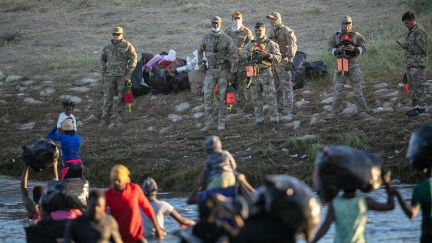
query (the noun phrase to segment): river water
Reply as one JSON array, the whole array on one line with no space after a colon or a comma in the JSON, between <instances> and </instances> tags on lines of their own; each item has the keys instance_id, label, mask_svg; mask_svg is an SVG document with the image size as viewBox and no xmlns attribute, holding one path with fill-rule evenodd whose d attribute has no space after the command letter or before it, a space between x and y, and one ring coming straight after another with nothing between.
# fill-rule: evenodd
<instances>
[{"instance_id":1,"label":"river water","mask_svg":"<svg viewBox=\"0 0 432 243\"><path fill-rule=\"evenodd\" d=\"M415 220L410 221L404 214L395 200L396 206L395 210L387 212L376 212L370 211L366 231L368 242L393 242L419 242L421 219L421 212ZM28 222L20 194L19 180L0 175L0 242L10 243L17 242L25 242L26 240L23 228ZM157 197L171 203L180 214L187 218L197 220L197 210L196 206L187 205L184 195L178 194L163 193ZM163 242L178 242L177 238L171 234L179 229L178 223L170 217L165 217L165 227L169 234ZM384 189L380 189L368 194L373 198L381 202L386 201L386 195ZM409 199L412 193L412 185L399 185L398 187L404 198ZM320 242L333 242L334 228L333 224L330 229ZM41 182L29 181L29 191L36 185L41 184ZM327 207L321 209L321 220L324 219ZM297 242L304 242L300 237Z\"/></svg>"}]
</instances>

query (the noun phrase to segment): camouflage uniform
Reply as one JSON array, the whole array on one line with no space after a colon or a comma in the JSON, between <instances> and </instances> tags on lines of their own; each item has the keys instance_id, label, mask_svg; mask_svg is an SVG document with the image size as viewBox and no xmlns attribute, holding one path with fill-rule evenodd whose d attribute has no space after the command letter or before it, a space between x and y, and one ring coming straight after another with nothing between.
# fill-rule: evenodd
<instances>
[{"instance_id":1,"label":"camouflage uniform","mask_svg":"<svg viewBox=\"0 0 432 243\"><path fill-rule=\"evenodd\" d=\"M424 84L426 80L425 68L427 63L427 36L423 28L417 24L416 24L414 28L407 33L406 42L408 45L405 56L405 66L408 83L411 90L410 95L411 95L412 103L414 107L423 108L427 106L426 103L425 87Z\"/></svg>"},{"instance_id":2,"label":"camouflage uniform","mask_svg":"<svg viewBox=\"0 0 432 243\"><path fill-rule=\"evenodd\" d=\"M242 26L238 31L234 31L230 28L225 30L225 34L232 38L237 51L238 59L237 71L236 75L237 79L237 91L236 102L239 107L244 107L247 96L245 85L247 81L246 76L246 61L243 57L243 49L246 44L253 39L252 33L247 27Z\"/></svg>"},{"instance_id":3,"label":"camouflage uniform","mask_svg":"<svg viewBox=\"0 0 432 243\"><path fill-rule=\"evenodd\" d=\"M273 66L275 73L275 84L277 92L277 98L278 106L280 110L287 114L291 114L293 107L293 96L292 75L291 71L287 69L288 63L292 63L296 53L297 49L296 41L297 41L296 37L293 30L288 27L283 25L280 17L280 13L275 15L278 23L270 33L269 38L278 44L282 55L282 61L277 64Z\"/></svg>"},{"instance_id":4,"label":"camouflage uniform","mask_svg":"<svg viewBox=\"0 0 432 243\"><path fill-rule=\"evenodd\" d=\"M265 50L271 54L269 60L269 65L258 64L260 72L256 77L252 77L251 88L251 92L255 115L256 124L264 122L263 111L263 98L265 103L269 106L270 120L274 122L279 122L279 117L277 107L276 94L276 90L275 90L273 73L271 69L271 65L278 64L281 60L281 55L278 44L272 41L266 37L259 41L255 40L249 41L244 48L243 53L243 58L250 60L252 58L247 56L253 48L255 43L265 44Z\"/></svg>"},{"instance_id":5,"label":"camouflage uniform","mask_svg":"<svg viewBox=\"0 0 432 243\"><path fill-rule=\"evenodd\" d=\"M206 124L202 131L207 130L213 122L212 105L214 99L218 96L218 130L225 130L225 125L227 113L227 107L225 103L226 95L228 72L236 73L237 69L237 54L232 39L227 35L218 31L217 33L210 33L205 36L199 48L198 55L198 63L202 63L204 54L206 56L208 64L208 68L204 82L204 100ZM216 83L218 84L218 94L214 94ZM229 62L231 66L229 71Z\"/></svg>"},{"instance_id":6,"label":"camouflage uniform","mask_svg":"<svg viewBox=\"0 0 432 243\"><path fill-rule=\"evenodd\" d=\"M348 59L348 73L338 73L337 66L334 73L333 82L334 94L332 108L332 114L336 115L342 111L341 104L341 97L344 84L347 78L350 79L353 88L354 94L356 100L358 112L361 115L367 116L366 110L367 110L366 104L363 96L362 87L363 80L362 79L360 67L357 57L362 54L366 51L366 46L364 38L360 33L354 31L347 33L352 39L352 45L356 47L356 50L352 53L345 53L344 57ZM341 57L343 56L335 54L336 48L340 47L342 43L341 39L340 39L343 34L339 31L330 37L328 44L329 48L328 50L330 55Z\"/></svg>"},{"instance_id":7,"label":"camouflage uniform","mask_svg":"<svg viewBox=\"0 0 432 243\"><path fill-rule=\"evenodd\" d=\"M132 44L125 40L121 40L121 42L117 44L111 39L111 43L105 46L102 52L101 61L101 69L103 80L102 91L103 89L103 97L102 120L108 121L110 117L114 101L114 96L118 107L118 120L124 120L126 115L126 106L122 98L122 95L126 82L130 77L137 63L137 54Z\"/></svg>"}]
</instances>

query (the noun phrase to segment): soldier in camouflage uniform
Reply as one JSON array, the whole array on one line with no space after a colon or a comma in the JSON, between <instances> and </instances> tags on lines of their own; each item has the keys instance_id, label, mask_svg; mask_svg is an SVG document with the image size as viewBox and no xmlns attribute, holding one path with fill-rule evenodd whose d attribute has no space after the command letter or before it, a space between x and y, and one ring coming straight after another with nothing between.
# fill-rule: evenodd
<instances>
[{"instance_id":1,"label":"soldier in camouflage uniform","mask_svg":"<svg viewBox=\"0 0 432 243\"><path fill-rule=\"evenodd\" d=\"M280 62L282 57L279 48L278 44L268 39L265 33L265 27L263 23L257 23L255 26L255 39L248 42L244 48L243 53L243 57L247 59L250 64L255 66L258 68L259 72L256 77L252 77L251 84L251 90L252 98L255 114L256 126L260 128L264 125L263 109L263 99L269 107L270 119L272 121L274 130L278 130L280 128L279 121L279 117L277 108L276 93L274 82L273 74L271 66Z\"/></svg>"},{"instance_id":2,"label":"soldier in camouflage uniform","mask_svg":"<svg viewBox=\"0 0 432 243\"><path fill-rule=\"evenodd\" d=\"M131 75L137 63L137 55L134 48L131 43L123 39L125 33L121 27L115 27L112 33L113 38L109 44L104 47L101 58L101 69L103 82L102 86L103 96L102 120L100 125L104 126L108 124L113 106L114 100L117 104L118 113L116 121L116 125L120 125L126 120L126 106L122 97L123 90Z\"/></svg>"},{"instance_id":3,"label":"soldier in camouflage uniform","mask_svg":"<svg viewBox=\"0 0 432 243\"><path fill-rule=\"evenodd\" d=\"M293 93L292 76L291 71L293 62L297 49L296 40L297 40L293 30L288 27L283 25L280 13L274 12L266 17L271 21L272 29L270 32L269 38L278 44L282 55L282 61L276 65L274 65L275 74L275 84L277 92L277 97L278 107L282 113L287 115L290 117L292 116L293 104Z\"/></svg>"},{"instance_id":4,"label":"soldier in camouflage uniform","mask_svg":"<svg viewBox=\"0 0 432 243\"><path fill-rule=\"evenodd\" d=\"M342 111L341 104L341 100L342 92L346 78L350 79L353 89L357 105L358 116L363 119L371 118L367 113L367 109L362 90L362 79L360 67L357 57L366 51L366 46L364 37L359 33L352 30L352 20L350 16L346 16L342 18L341 29L331 36L328 43L329 48L328 50L330 55L340 58L341 57L348 59L348 72L340 72L336 69L334 73L333 81L334 97L333 96L332 112L330 118L335 118Z\"/></svg>"},{"instance_id":5,"label":"soldier in camouflage uniform","mask_svg":"<svg viewBox=\"0 0 432 243\"><path fill-rule=\"evenodd\" d=\"M237 50L238 60L236 79L237 92L236 101L238 107L245 108L245 102L247 98L247 93L245 88L247 80L246 79L246 61L243 57L243 48L249 41L253 39L252 32L242 24L243 19L243 15L239 12L235 12L232 16L232 26L226 29L224 33L231 37Z\"/></svg>"},{"instance_id":6,"label":"soldier in camouflage uniform","mask_svg":"<svg viewBox=\"0 0 432 243\"><path fill-rule=\"evenodd\" d=\"M221 32L221 18L217 16L211 18L212 27L211 32L204 37L198 51L198 63L203 64L203 57L206 56L207 60L208 68L206 72L206 76L204 82L204 88L205 125L200 131L208 131L208 130L213 122L212 105L214 98L218 97L218 117L217 126L218 130L225 130L225 125L227 113L227 105L225 104L227 84L228 82L232 83L234 81L237 70L237 53L232 40L229 36ZM216 83L218 86L218 94L214 94Z\"/></svg>"},{"instance_id":7,"label":"soldier in camouflage uniform","mask_svg":"<svg viewBox=\"0 0 432 243\"><path fill-rule=\"evenodd\" d=\"M407 12L403 15L402 20L409 31L406 38L406 42L399 44L401 48L406 49L405 60L406 77L409 85L411 98L414 109L407 111L407 116L414 116L428 111L428 107L426 103L425 87L424 84L426 80L425 68L427 63L427 36L424 30L416 21L414 14L410 12Z\"/></svg>"}]
</instances>

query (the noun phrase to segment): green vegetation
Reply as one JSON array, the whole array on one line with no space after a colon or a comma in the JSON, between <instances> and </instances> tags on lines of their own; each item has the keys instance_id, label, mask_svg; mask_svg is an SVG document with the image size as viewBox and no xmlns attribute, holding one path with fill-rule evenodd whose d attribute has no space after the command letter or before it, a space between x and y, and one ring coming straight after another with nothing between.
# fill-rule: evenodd
<instances>
[{"instance_id":1,"label":"green vegetation","mask_svg":"<svg viewBox=\"0 0 432 243\"><path fill-rule=\"evenodd\" d=\"M31 9L31 6L29 0L13 0L9 2L6 5L10 7L7 9L6 8L6 12L14 12L27 11Z\"/></svg>"},{"instance_id":2,"label":"green vegetation","mask_svg":"<svg viewBox=\"0 0 432 243\"><path fill-rule=\"evenodd\" d=\"M342 142L342 144L347 146L361 150L368 150L369 148L369 143L367 135L362 131L353 131L351 132L350 132L343 134L341 138Z\"/></svg>"}]
</instances>

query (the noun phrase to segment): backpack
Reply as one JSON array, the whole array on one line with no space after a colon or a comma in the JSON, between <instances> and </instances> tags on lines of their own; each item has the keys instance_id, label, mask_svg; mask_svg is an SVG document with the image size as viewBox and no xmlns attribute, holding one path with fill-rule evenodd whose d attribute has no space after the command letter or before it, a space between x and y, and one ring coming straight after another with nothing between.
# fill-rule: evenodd
<instances>
[{"instance_id":1,"label":"backpack","mask_svg":"<svg viewBox=\"0 0 432 243\"><path fill-rule=\"evenodd\" d=\"M311 79L325 77L327 74L327 67L324 63L323 61L317 61L313 62L307 62L305 63L306 79Z\"/></svg>"}]
</instances>

